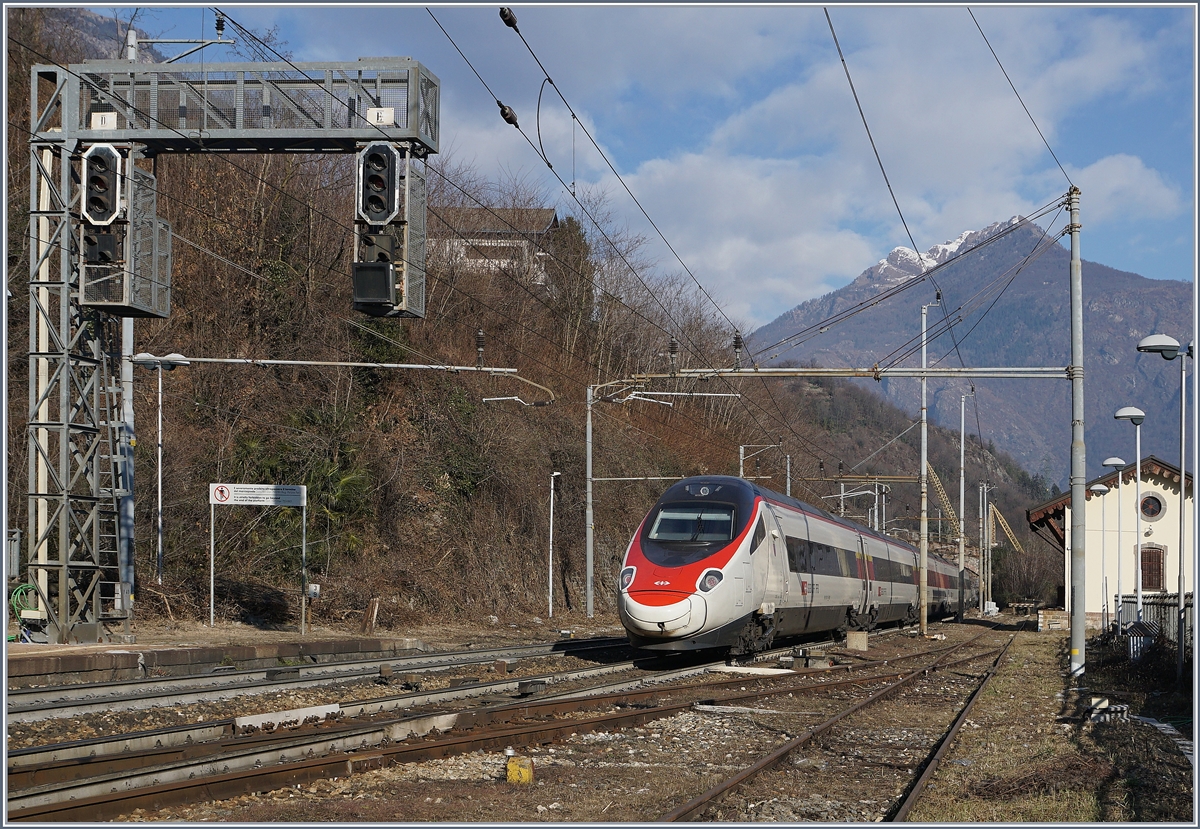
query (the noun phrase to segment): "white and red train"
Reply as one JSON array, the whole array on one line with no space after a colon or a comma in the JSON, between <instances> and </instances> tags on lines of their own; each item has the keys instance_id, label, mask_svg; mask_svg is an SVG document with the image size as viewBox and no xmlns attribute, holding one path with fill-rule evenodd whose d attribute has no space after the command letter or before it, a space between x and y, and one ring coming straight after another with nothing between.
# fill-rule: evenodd
<instances>
[{"instance_id":1,"label":"white and red train","mask_svg":"<svg viewBox=\"0 0 1200 829\"><path fill-rule=\"evenodd\" d=\"M668 489L645 518L628 546L619 578L618 611L633 645L654 650L730 649L733 654L765 650L777 638L824 630L868 629L887 622L917 622L918 552L912 546L810 505L736 477L704 476L684 479ZM959 600L959 577L956 564L928 554L929 617L953 613ZM975 580L969 577L964 589L964 606L973 606L978 598Z\"/></svg>"}]
</instances>

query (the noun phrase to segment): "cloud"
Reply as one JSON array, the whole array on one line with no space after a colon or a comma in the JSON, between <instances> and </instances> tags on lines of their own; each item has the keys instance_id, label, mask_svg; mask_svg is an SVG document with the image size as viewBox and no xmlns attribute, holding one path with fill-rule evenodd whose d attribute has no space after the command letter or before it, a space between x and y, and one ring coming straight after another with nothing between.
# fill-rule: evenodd
<instances>
[{"instance_id":1,"label":"cloud","mask_svg":"<svg viewBox=\"0 0 1200 829\"><path fill-rule=\"evenodd\" d=\"M586 128L697 278L735 314L761 325L794 305L846 283L898 245L911 244L892 199L898 202L915 243L921 249L1056 200L1069 185L1043 143L1043 135L1082 190L1086 224L1111 230L1088 245L1090 257L1144 273L1124 224L1151 217L1178 222L1192 200L1194 9L1001 6L972 9L1008 77L1001 70L966 7L829 7L875 146L868 139L822 10L818 7L518 6L519 26L556 86L544 86L542 72L517 35L503 25L494 7L433 7L434 13L488 85L486 90L423 7L244 7L234 14L264 28L277 20L298 60L352 60L362 54L410 54L441 77L443 144L491 178L523 173L538 177L567 212L566 194L526 139L499 119L496 97L516 109L525 132L564 180L611 193L611 204L636 232L657 238L582 132ZM678 270L669 249L655 241L660 269ZM580 120L574 123L555 90L564 93ZM886 168L890 190L876 163L876 151ZM1190 270L1190 244L1178 247ZM1160 263L1154 271L1179 272Z\"/></svg>"},{"instance_id":2,"label":"cloud","mask_svg":"<svg viewBox=\"0 0 1200 829\"><path fill-rule=\"evenodd\" d=\"M1099 223L1123 217L1156 218L1173 217L1188 207L1178 187L1165 181L1161 173L1146 166L1140 158L1126 154L1115 154L1101 159L1083 169L1070 173L1082 192L1081 205L1086 205L1086 215L1089 221Z\"/></svg>"}]
</instances>

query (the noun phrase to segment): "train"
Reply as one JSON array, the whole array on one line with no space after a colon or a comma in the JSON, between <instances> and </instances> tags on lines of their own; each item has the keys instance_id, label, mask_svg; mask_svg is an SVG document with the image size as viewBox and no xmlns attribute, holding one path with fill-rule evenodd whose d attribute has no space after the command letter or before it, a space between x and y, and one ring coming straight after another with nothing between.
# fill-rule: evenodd
<instances>
[{"instance_id":1,"label":"train","mask_svg":"<svg viewBox=\"0 0 1200 829\"><path fill-rule=\"evenodd\" d=\"M618 576L618 613L632 646L651 651L726 649L733 655L757 652L786 637L825 631L869 630L886 623L911 624L918 622L919 553L912 545L736 476L686 477L669 487L642 521L627 547ZM956 564L929 553L927 557L928 618L940 618L958 610L959 574ZM968 574L963 586L964 608L978 604L978 582Z\"/></svg>"}]
</instances>

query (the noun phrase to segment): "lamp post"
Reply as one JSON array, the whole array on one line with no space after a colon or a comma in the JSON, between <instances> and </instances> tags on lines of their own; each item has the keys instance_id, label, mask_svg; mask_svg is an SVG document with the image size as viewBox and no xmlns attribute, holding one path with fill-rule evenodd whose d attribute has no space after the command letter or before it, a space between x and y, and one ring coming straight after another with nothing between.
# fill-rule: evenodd
<instances>
[{"instance_id":1,"label":"lamp post","mask_svg":"<svg viewBox=\"0 0 1200 829\"><path fill-rule=\"evenodd\" d=\"M162 458L163 454L162 387L162 374L164 370L172 370L177 367L190 365L190 361L180 354L173 353L160 357L144 352L133 355L132 361L134 364L153 369L157 372L157 538L156 583L161 585L164 565L163 538Z\"/></svg>"},{"instance_id":2,"label":"lamp post","mask_svg":"<svg viewBox=\"0 0 1200 829\"><path fill-rule=\"evenodd\" d=\"M964 616L965 588L965 401L968 396L973 396L973 390L970 395L960 395L960 464L959 487L958 559L959 591L958 603L957 622L962 624Z\"/></svg>"},{"instance_id":3,"label":"lamp post","mask_svg":"<svg viewBox=\"0 0 1200 829\"><path fill-rule=\"evenodd\" d=\"M921 387L921 448L919 478L920 500L920 521L918 579L918 606L919 632L922 636L927 634L928 586L927 562L928 558L928 452L927 417L927 377L925 373L927 366L927 309L941 304L941 291L937 290L934 303L922 305L921 314L921 360L922 364Z\"/></svg>"},{"instance_id":4,"label":"lamp post","mask_svg":"<svg viewBox=\"0 0 1200 829\"><path fill-rule=\"evenodd\" d=\"M1108 628L1107 570L1106 559L1107 537L1106 511L1102 502L1102 567L1101 571L1102 577L1102 589L1104 597L1102 608L1102 622L1104 629ZM1098 483L1091 486L1089 490L1098 496L1106 495L1110 491L1106 485Z\"/></svg>"},{"instance_id":5,"label":"lamp post","mask_svg":"<svg viewBox=\"0 0 1200 829\"><path fill-rule=\"evenodd\" d=\"M1116 412L1115 418L1119 420L1127 420L1135 425L1135 459L1136 473L1135 496L1135 520L1136 524L1135 541L1135 577L1136 599L1136 621L1140 623L1143 617L1141 552L1141 540L1142 536L1141 521L1141 507L1140 486L1141 482L1140 465L1141 452L1140 445L1140 426L1145 418L1145 412L1135 407L1124 407Z\"/></svg>"},{"instance_id":6,"label":"lamp post","mask_svg":"<svg viewBox=\"0 0 1200 829\"><path fill-rule=\"evenodd\" d=\"M549 531L548 581L548 618L552 618L553 614L553 556L554 534L554 510L556 479L561 476L561 472L555 471L551 473L550 484Z\"/></svg>"},{"instance_id":7,"label":"lamp post","mask_svg":"<svg viewBox=\"0 0 1200 829\"><path fill-rule=\"evenodd\" d=\"M1194 343L1189 345L1186 350L1181 349L1180 343L1173 338L1165 335L1155 334L1142 339L1137 346L1139 353L1158 353L1167 361L1180 357L1181 375L1180 439L1180 515L1179 538L1178 603L1177 633L1178 637L1177 680L1182 679L1184 656L1185 603L1184 599L1185 583L1184 559L1186 524L1186 363L1185 357L1194 357Z\"/></svg>"},{"instance_id":8,"label":"lamp post","mask_svg":"<svg viewBox=\"0 0 1200 829\"><path fill-rule=\"evenodd\" d=\"M1114 469L1117 473L1117 510L1118 514L1117 557L1117 596L1115 612L1118 632L1121 628L1122 608L1122 592L1121 581L1122 561L1121 548L1123 543L1122 538L1122 528L1121 493L1123 473L1126 463L1120 457L1109 457L1103 462L1103 466ZM1107 604L1107 587L1106 592L1106 606Z\"/></svg>"}]
</instances>

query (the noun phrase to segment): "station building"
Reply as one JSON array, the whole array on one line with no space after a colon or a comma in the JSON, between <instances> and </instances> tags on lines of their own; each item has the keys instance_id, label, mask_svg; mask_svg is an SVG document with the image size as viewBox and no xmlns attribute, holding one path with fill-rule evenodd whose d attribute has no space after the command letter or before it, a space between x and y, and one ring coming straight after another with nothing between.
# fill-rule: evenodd
<instances>
[{"instance_id":1,"label":"station building","mask_svg":"<svg viewBox=\"0 0 1200 829\"><path fill-rule=\"evenodd\" d=\"M1084 597L1087 626L1099 628L1118 619L1118 586L1124 597L1124 623L1136 620L1136 557L1140 550L1143 619L1155 620L1160 614L1167 623L1177 618L1180 551L1183 555L1185 594L1194 591L1195 543L1192 476L1187 474L1183 544L1180 538L1180 468L1150 455L1142 459L1140 500L1136 491L1137 464L1132 463L1086 482L1086 572ZM1062 551L1064 566L1064 584L1060 586L1061 606L1071 612L1071 585L1070 491L1027 510L1030 529ZM1141 539L1137 538L1137 509L1141 514ZM1099 483L1109 489L1099 494L1091 489Z\"/></svg>"}]
</instances>

